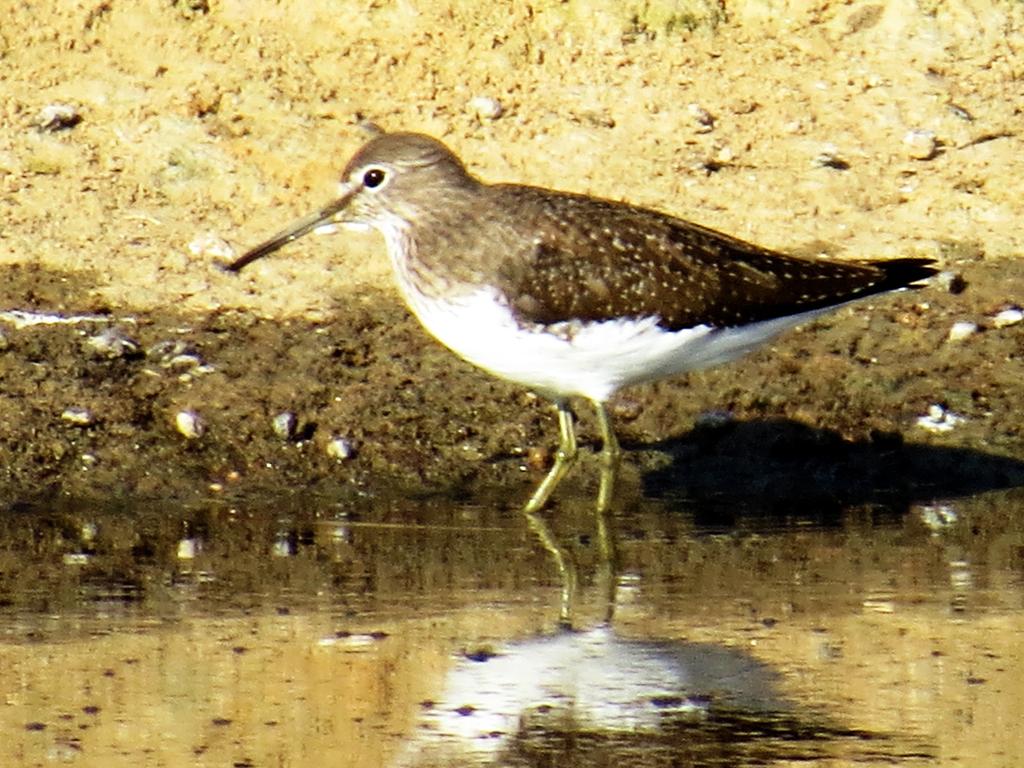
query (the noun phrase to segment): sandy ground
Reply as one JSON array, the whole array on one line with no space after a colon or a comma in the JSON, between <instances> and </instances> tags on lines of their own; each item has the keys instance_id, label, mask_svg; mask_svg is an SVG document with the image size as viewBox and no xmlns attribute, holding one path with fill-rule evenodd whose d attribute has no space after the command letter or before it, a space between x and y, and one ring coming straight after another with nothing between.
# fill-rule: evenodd
<instances>
[{"instance_id":1,"label":"sandy ground","mask_svg":"<svg viewBox=\"0 0 1024 768\"><path fill-rule=\"evenodd\" d=\"M466 494L511 487L520 499L554 440L554 420L542 400L473 370L431 341L407 315L392 288L381 241L368 235L309 238L235 278L216 265L330 199L337 171L366 137L365 124L430 133L448 142L482 178L552 186L653 206L777 249L849 257L932 256L952 275L921 291L859 304L779 340L777 345L727 368L625 393L614 407L632 471L683 465L678 477L704 477L738 458L751 465L780 452L820 456L822 446L877 470L910 446L930 445L971 456L1024 457L1021 442L1022 323L1002 311L1024 305L1023 143L1024 6L987 0L834 4L746 2L733 7L648 3L638 12L613 3L518 3L498 9L469 3L69 2L45 9L23 4L10 9L0 33L0 273L0 491L7 500L49 494L191 497L304 486L359 495L411 490ZM690 429L706 411L728 412L741 424L766 423L764 430ZM957 342L947 339L956 322L974 323L978 331ZM928 430L917 423L932 405L941 423ZM293 413L294 429L274 430L274 418ZM686 493L688 481L662 475L659 482Z\"/></svg>"}]
</instances>

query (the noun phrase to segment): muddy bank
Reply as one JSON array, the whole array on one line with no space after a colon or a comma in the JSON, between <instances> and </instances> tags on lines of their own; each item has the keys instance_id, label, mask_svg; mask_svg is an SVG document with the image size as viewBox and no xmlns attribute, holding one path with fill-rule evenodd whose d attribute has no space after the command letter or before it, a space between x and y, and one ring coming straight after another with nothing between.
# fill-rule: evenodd
<instances>
[{"instance_id":1,"label":"muddy bank","mask_svg":"<svg viewBox=\"0 0 1024 768\"><path fill-rule=\"evenodd\" d=\"M128 313L96 299L84 277L19 266L4 268L0 305L20 311L4 315L0 406L3 495L8 499L69 495L192 499L254 493L323 492L348 500L392 494L480 494L514 504L540 476L556 438L554 418L547 402L471 368L430 339L389 292L339 296L327 321L262 319L242 310L180 315L169 310ZM1015 262L959 265L967 288L956 295L937 285L857 305L790 334L751 358L719 369L626 392L615 403L615 417L627 450L627 484L654 470L654 492L720 494L748 477L751 496L762 468L782 456L790 463L774 468L798 488L807 464L827 455L847 469L817 474L811 493L848 493L858 472L875 473L879 486L898 489L899 455L929 447L1022 458L1019 396L1022 377L1021 325L997 328L991 318L1015 296L1024 295L1024 271ZM954 321L976 321L981 330L958 343L947 340ZM918 420L937 404L962 421L922 426ZM586 458L571 480L583 491L593 486L593 467ZM928 487L928 457L917 453L914 486ZM580 404L583 439L593 440L591 414ZM938 487L950 463L933 452Z\"/></svg>"}]
</instances>

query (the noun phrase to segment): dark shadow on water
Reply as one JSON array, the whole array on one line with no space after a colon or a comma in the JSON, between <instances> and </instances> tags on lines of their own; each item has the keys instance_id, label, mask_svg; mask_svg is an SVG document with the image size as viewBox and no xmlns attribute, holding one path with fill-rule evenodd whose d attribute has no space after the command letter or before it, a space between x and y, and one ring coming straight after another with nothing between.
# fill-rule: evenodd
<instances>
[{"instance_id":1,"label":"dark shadow on water","mask_svg":"<svg viewBox=\"0 0 1024 768\"><path fill-rule=\"evenodd\" d=\"M839 519L848 507L873 505L900 515L911 503L928 503L938 500L966 497L989 491L1024 487L1024 461L976 450L905 443L899 433L874 434L869 441L850 442L833 431L815 428L792 420L769 420L698 427L685 436L646 446L669 454L672 463L643 476L643 496L692 509L699 524L729 525L739 516L790 516L796 510L809 511L822 525Z\"/></svg>"}]
</instances>

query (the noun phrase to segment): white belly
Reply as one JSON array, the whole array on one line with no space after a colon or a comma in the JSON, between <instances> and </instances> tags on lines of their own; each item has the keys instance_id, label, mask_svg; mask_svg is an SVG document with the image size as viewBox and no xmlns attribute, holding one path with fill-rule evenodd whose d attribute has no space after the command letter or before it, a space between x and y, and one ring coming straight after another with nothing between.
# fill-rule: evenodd
<instances>
[{"instance_id":1,"label":"white belly","mask_svg":"<svg viewBox=\"0 0 1024 768\"><path fill-rule=\"evenodd\" d=\"M413 312L432 335L461 357L499 377L508 379L557 399L578 395L602 403L623 387L717 365L738 358L783 331L829 310L823 309L733 328L717 329L704 325L672 332L659 326L657 317L557 326L551 331L521 328L493 289L484 288L449 301L429 301L418 295L405 296Z\"/></svg>"}]
</instances>

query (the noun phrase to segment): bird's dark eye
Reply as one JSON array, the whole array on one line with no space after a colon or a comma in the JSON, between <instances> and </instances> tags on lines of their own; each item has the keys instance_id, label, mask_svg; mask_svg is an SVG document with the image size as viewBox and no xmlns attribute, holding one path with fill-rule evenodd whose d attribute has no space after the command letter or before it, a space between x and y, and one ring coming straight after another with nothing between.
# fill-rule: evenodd
<instances>
[{"instance_id":1,"label":"bird's dark eye","mask_svg":"<svg viewBox=\"0 0 1024 768\"><path fill-rule=\"evenodd\" d=\"M387 176L384 170L380 168L370 168L363 173L363 185L368 188L375 188L381 185Z\"/></svg>"}]
</instances>

